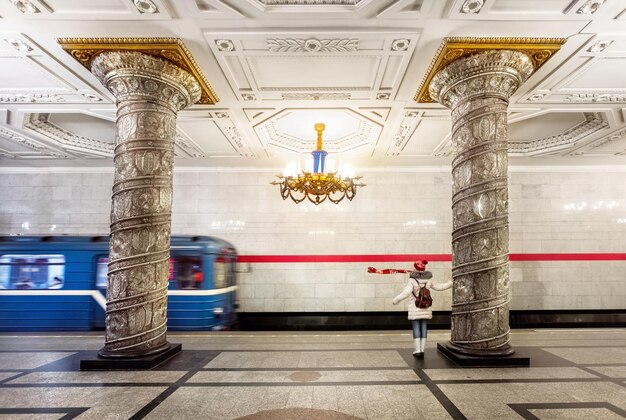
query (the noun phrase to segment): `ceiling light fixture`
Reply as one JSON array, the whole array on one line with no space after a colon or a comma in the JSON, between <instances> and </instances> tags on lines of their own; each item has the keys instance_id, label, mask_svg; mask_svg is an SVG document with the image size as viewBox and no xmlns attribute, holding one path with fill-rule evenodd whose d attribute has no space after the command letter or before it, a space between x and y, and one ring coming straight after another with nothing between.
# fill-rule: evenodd
<instances>
[{"instance_id":1,"label":"ceiling light fixture","mask_svg":"<svg viewBox=\"0 0 626 420\"><path fill-rule=\"evenodd\" d=\"M317 148L312 153L313 159L307 160L304 171L300 173L296 168L296 163L289 163L281 175L276 176L281 180L271 182L272 185L278 185L283 200L290 198L297 204L307 199L314 204L318 205L327 199L336 204L346 198L351 201L356 194L358 188L366 185L357 182L361 177L355 177L350 165L343 165L339 170L335 172L335 161L330 159L326 162L327 152L322 149L322 133L325 128L325 124L316 122L315 127L317 134Z\"/></svg>"}]
</instances>

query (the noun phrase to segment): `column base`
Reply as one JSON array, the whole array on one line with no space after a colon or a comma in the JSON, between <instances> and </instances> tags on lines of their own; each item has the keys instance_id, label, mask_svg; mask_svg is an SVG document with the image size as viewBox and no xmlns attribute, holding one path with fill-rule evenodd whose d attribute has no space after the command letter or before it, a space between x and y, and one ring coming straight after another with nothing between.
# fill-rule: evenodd
<instances>
[{"instance_id":1,"label":"column base","mask_svg":"<svg viewBox=\"0 0 626 420\"><path fill-rule=\"evenodd\" d=\"M473 350L464 349L449 342L444 344L440 343L437 344L438 351L440 352L453 362L462 367L528 367L530 364L530 357L514 354L514 350L509 344L505 348L480 351L481 350Z\"/></svg>"},{"instance_id":2,"label":"column base","mask_svg":"<svg viewBox=\"0 0 626 420\"><path fill-rule=\"evenodd\" d=\"M130 357L120 358L122 357L112 358L103 357L99 354L93 359L84 359L80 361L80 370L148 370L153 368L178 354L182 349L182 344L176 343L172 343L163 351L145 356Z\"/></svg>"}]
</instances>

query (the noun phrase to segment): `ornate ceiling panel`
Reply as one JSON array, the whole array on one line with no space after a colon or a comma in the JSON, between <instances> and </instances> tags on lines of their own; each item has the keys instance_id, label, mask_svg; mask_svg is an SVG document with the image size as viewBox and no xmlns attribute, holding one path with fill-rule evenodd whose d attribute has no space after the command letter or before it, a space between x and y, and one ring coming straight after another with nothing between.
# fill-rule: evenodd
<instances>
[{"instance_id":1,"label":"ornate ceiling panel","mask_svg":"<svg viewBox=\"0 0 626 420\"><path fill-rule=\"evenodd\" d=\"M537 1L519 0L456 0L450 5L449 18L461 17L466 19L495 20L555 20L559 19L574 20L587 20L591 17L601 17L614 15L616 8L613 2L605 0L541 0Z\"/></svg>"},{"instance_id":2,"label":"ornate ceiling panel","mask_svg":"<svg viewBox=\"0 0 626 420\"><path fill-rule=\"evenodd\" d=\"M349 12L357 10L374 0L246 0L252 5L258 8L264 12L290 12L294 13L311 12Z\"/></svg>"},{"instance_id":3,"label":"ornate ceiling panel","mask_svg":"<svg viewBox=\"0 0 626 420\"><path fill-rule=\"evenodd\" d=\"M593 37L583 44L578 51L549 77L545 78L536 88L528 92L524 98L527 103L538 103L605 104L626 102L626 83L615 83L620 79L624 80L624 74L626 74L626 36L612 34Z\"/></svg>"},{"instance_id":4,"label":"ornate ceiling panel","mask_svg":"<svg viewBox=\"0 0 626 420\"><path fill-rule=\"evenodd\" d=\"M396 33L362 32L351 34L314 31L281 33L274 32L256 33L205 33L206 40L218 61L236 97L241 101L277 100L288 101L329 100L389 100L395 97L418 40L417 33L400 32Z\"/></svg>"},{"instance_id":5,"label":"ornate ceiling panel","mask_svg":"<svg viewBox=\"0 0 626 420\"><path fill-rule=\"evenodd\" d=\"M372 148L378 139L382 129L381 125L357 112L349 108L331 109L301 109L285 108L254 127L264 145L287 150L302 154L306 154L315 149L316 139L314 124L323 121L326 125L323 148L330 153L341 153L350 151L355 149Z\"/></svg>"},{"instance_id":6,"label":"ornate ceiling panel","mask_svg":"<svg viewBox=\"0 0 626 420\"><path fill-rule=\"evenodd\" d=\"M171 19L166 3L162 0L82 0L78 1L72 0L6 0L15 7L9 11L17 17L29 19L56 20L136 20L141 19L154 20Z\"/></svg>"},{"instance_id":7,"label":"ornate ceiling panel","mask_svg":"<svg viewBox=\"0 0 626 420\"><path fill-rule=\"evenodd\" d=\"M549 165L556 159L578 165L589 161L626 165L626 79L626 4L621 0L177 0L0 0L0 166L110 166L116 108L113 99L90 72L68 56L57 43L58 38L120 37L125 38L167 37L181 39L221 101L216 104L198 104L179 113L175 151L179 165L263 167L278 170L291 155L311 152L314 146L313 122L325 122L324 145L328 151L361 167L409 167L450 163L450 111L435 103L417 103L412 99L444 37L568 38L566 43L510 98L511 163Z\"/></svg>"},{"instance_id":8,"label":"ornate ceiling panel","mask_svg":"<svg viewBox=\"0 0 626 420\"><path fill-rule=\"evenodd\" d=\"M90 104L105 101L107 98L81 80L77 78L57 61L55 57L43 50L33 41L24 34L16 33L0 33L0 103L77 103Z\"/></svg>"}]
</instances>

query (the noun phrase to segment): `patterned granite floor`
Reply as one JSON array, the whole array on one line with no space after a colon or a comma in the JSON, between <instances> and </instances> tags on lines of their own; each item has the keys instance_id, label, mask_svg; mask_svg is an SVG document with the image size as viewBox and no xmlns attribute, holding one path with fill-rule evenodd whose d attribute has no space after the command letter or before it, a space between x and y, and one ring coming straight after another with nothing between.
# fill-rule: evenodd
<instances>
[{"instance_id":1,"label":"patterned granite floor","mask_svg":"<svg viewBox=\"0 0 626 420\"><path fill-rule=\"evenodd\" d=\"M435 343L449 340L449 332L431 331L424 360L412 358L410 336L407 332L287 333L226 333L170 334L170 341L183 343L183 353L151 371L113 372L79 372L80 359L91 358L103 342L99 334L19 335L0 335L0 419L200 419L429 419L626 419L626 329L560 330L517 330L511 336L518 353L531 356L531 368L460 369L437 352Z\"/></svg>"}]
</instances>

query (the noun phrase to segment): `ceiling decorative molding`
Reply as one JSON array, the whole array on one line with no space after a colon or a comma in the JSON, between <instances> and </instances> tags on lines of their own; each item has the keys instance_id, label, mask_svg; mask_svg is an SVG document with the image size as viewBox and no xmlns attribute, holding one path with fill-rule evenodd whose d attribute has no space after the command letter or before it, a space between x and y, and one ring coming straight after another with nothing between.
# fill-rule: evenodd
<instances>
[{"instance_id":1,"label":"ceiling decorative molding","mask_svg":"<svg viewBox=\"0 0 626 420\"><path fill-rule=\"evenodd\" d=\"M401 154L420 122L420 112L415 110L405 110L404 115L395 134L394 134L390 145L385 154L387 156L397 156Z\"/></svg>"},{"instance_id":2,"label":"ceiling decorative molding","mask_svg":"<svg viewBox=\"0 0 626 420\"><path fill-rule=\"evenodd\" d=\"M13 152L7 152L10 156L4 156L16 159L41 158L57 158L66 159L74 156L57 151L30 137L13 130L6 127L0 126L0 137L23 146L28 149L35 151L38 154Z\"/></svg>"},{"instance_id":3,"label":"ceiling decorative molding","mask_svg":"<svg viewBox=\"0 0 626 420\"><path fill-rule=\"evenodd\" d=\"M347 100L351 99L351 93L337 93L323 92L305 93L301 92L299 93L282 93L281 95L283 100Z\"/></svg>"},{"instance_id":4,"label":"ceiling decorative molding","mask_svg":"<svg viewBox=\"0 0 626 420\"><path fill-rule=\"evenodd\" d=\"M5 38L4 41L14 48L17 51L23 53L27 53L33 51L33 47L32 47L27 43L24 40L15 38Z\"/></svg>"},{"instance_id":5,"label":"ceiling decorative molding","mask_svg":"<svg viewBox=\"0 0 626 420\"><path fill-rule=\"evenodd\" d=\"M214 122L230 143L233 148L243 157L255 157L255 155L250 147L228 111L216 111L212 112L209 112L209 118L212 118Z\"/></svg>"},{"instance_id":6,"label":"ceiling decorative molding","mask_svg":"<svg viewBox=\"0 0 626 420\"><path fill-rule=\"evenodd\" d=\"M179 149L175 152L176 157L203 158L207 157L204 151L188 136L180 132L177 132L175 138L175 146Z\"/></svg>"},{"instance_id":7,"label":"ceiling decorative molding","mask_svg":"<svg viewBox=\"0 0 626 420\"><path fill-rule=\"evenodd\" d=\"M86 68L90 70L92 60L99 54L108 51L135 51L161 58L170 61L193 75L200 84L202 89L201 99L197 103L202 104L216 104L219 100L215 92L204 76L192 55L180 39L176 38L59 38L58 42L62 48Z\"/></svg>"},{"instance_id":8,"label":"ceiling decorative molding","mask_svg":"<svg viewBox=\"0 0 626 420\"><path fill-rule=\"evenodd\" d=\"M414 98L419 103L425 103L434 102L429 93L429 86L432 79L438 72L457 59L469 56L482 51L491 50L510 50L519 51L527 55L531 58L535 71L548 61L561 47L565 42L566 38L457 38L444 38L444 39L429 67Z\"/></svg>"},{"instance_id":9,"label":"ceiling decorative molding","mask_svg":"<svg viewBox=\"0 0 626 420\"><path fill-rule=\"evenodd\" d=\"M299 145L314 138L312 118L322 112L350 109L362 116L358 118L349 112L326 118L325 143L352 135L368 135L362 119L373 125L371 137L352 151L338 154L364 169L371 166L387 169L444 163L450 160L450 112L437 104L411 101L444 34L492 36L508 35L567 36L568 41L529 81L520 87L509 103L510 138L530 144L515 144L512 161L547 168L558 158L560 164L587 164L586 156L596 157L599 164L616 165L624 164L626 101L626 33L623 0L604 1L602 5L585 0L364 0L358 1L266 0L0 0L4 32L0 34L0 125L14 131L14 136L0 135L0 166L111 166L110 156L96 160L94 150L65 147L61 142L22 127L32 113L51 114L48 121L65 131L55 135L115 143L115 99L98 81L67 56L53 38L60 35L88 35L86 27L104 36L132 37L142 34L171 37L183 25L182 39L213 88L224 98L216 105L196 105L179 112L174 150L179 166L223 166L276 169L300 150L308 154L315 144ZM267 130L274 129L275 142L260 134L260 127L284 109L294 113L309 111L291 119L283 113ZM495 48L485 44L449 51L448 60L481 48ZM582 115L599 113L607 127L594 131L593 120ZM79 53L88 60L104 48L98 43ZM170 51L155 47L152 52L171 60ZM546 149L529 151L542 140ZM543 54L541 47L533 44L536 53Z\"/></svg>"},{"instance_id":10,"label":"ceiling decorative molding","mask_svg":"<svg viewBox=\"0 0 626 420\"><path fill-rule=\"evenodd\" d=\"M401 38L403 39L394 39L391 45L391 51L400 52L407 51L409 47L410 43L410 40L405 38Z\"/></svg>"},{"instance_id":11,"label":"ceiling decorative molding","mask_svg":"<svg viewBox=\"0 0 626 420\"><path fill-rule=\"evenodd\" d=\"M316 12L342 12L355 11L373 0L248 0L248 2L255 6L263 12L301 12L305 11Z\"/></svg>"},{"instance_id":12,"label":"ceiling decorative molding","mask_svg":"<svg viewBox=\"0 0 626 420\"><path fill-rule=\"evenodd\" d=\"M194 18L213 19L241 19L245 17L241 12L225 3L221 0L176 0L177 3L181 2L186 4L187 8L192 12Z\"/></svg>"},{"instance_id":13,"label":"ceiling decorative molding","mask_svg":"<svg viewBox=\"0 0 626 420\"><path fill-rule=\"evenodd\" d=\"M358 51L358 39L320 39L320 40L313 38L308 39L280 38L266 39L268 51L273 52L353 52Z\"/></svg>"},{"instance_id":14,"label":"ceiling decorative molding","mask_svg":"<svg viewBox=\"0 0 626 420\"><path fill-rule=\"evenodd\" d=\"M313 124L296 133L293 130L294 121L299 121L311 115L319 115L317 109L294 109L286 108L258 124L254 128L262 143L266 146L272 146L302 154L309 154L314 148ZM329 125L331 120L335 126L327 126L327 129L337 129L336 125L341 125L345 128L340 135L334 138L328 134L324 140L324 150L330 153L341 153L361 147L372 146L376 143L382 130L382 125L349 108L337 108L335 109L325 110L321 119Z\"/></svg>"},{"instance_id":15,"label":"ceiling decorative molding","mask_svg":"<svg viewBox=\"0 0 626 420\"><path fill-rule=\"evenodd\" d=\"M0 93L0 103L4 102L13 103L32 103L36 102L43 103L50 103L65 102L66 100L64 97L54 93L34 93L12 94L4 94Z\"/></svg>"},{"instance_id":16,"label":"ceiling decorative molding","mask_svg":"<svg viewBox=\"0 0 626 420\"><path fill-rule=\"evenodd\" d=\"M580 144L590 137L610 127L610 126L601 112L583 112L584 121L581 122L559 133L553 135L532 139L514 141L509 139L509 147L508 151L511 156L541 156L559 154L571 155L574 150L578 149ZM453 152L451 139L449 139L437 148L433 154L436 156L450 156Z\"/></svg>"},{"instance_id":17,"label":"ceiling decorative molding","mask_svg":"<svg viewBox=\"0 0 626 420\"><path fill-rule=\"evenodd\" d=\"M159 13L159 10L156 4L151 0L132 0L134 5L140 13L145 13L152 14Z\"/></svg>"},{"instance_id":18,"label":"ceiling decorative molding","mask_svg":"<svg viewBox=\"0 0 626 420\"><path fill-rule=\"evenodd\" d=\"M611 45L614 41L615 40L601 40L596 42L587 49L588 52L595 53L601 52L603 51Z\"/></svg>"},{"instance_id":19,"label":"ceiling decorative molding","mask_svg":"<svg viewBox=\"0 0 626 420\"><path fill-rule=\"evenodd\" d=\"M549 96L549 92L536 92L528 97L528 100L532 102L536 102L540 101L546 97L548 94Z\"/></svg>"},{"instance_id":20,"label":"ceiling decorative molding","mask_svg":"<svg viewBox=\"0 0 626 420\"><path fill-rule=\"evenodd\" d=\"M509 141L509 154L514 155L543 155L565 150L574 146L580 141L591 135L596 133L609 127L608 123L603 117L602 113L596 112L583 112L585 120L573 127L561 133L536 139L521 141Z\"/></svg>"},{"instance_id":21,"label":"ceiling decorative molding","mask_svg":"<svg viewBox=\"0 0 626 420\"><path fill-rule=\"evenodd\" d=\"M223 52L228 52L235 51L235 47L233 42L232 40L224 39L217 39L216 41L215 39L215 44L217 47L218 51Z\"/></svg>"},{"instance_id":22,"label":"ceiling decorative molding","mask_svg":"<svg viewBox=\"0 0 626 420\"><path fill-rule=\"evenodd\" d=\"M87 156L96 157L113 157L114 144L109 142L94 139L72 133L58 126L50 121L50 114L44 113L40 114L36 113L32 113L27 115L24 121L23 128L30 130L45 137L56 144L63 149L80 153Z\"/></svg>"},{"instance_id":23,"label":"ceiling decorative molding","mask_svg":"<svg viewBox=\"0 0 626 420\"><path fill-rule=\"evenodd\" d=\"M306 6L334 5L341 6L346 6L344 5L353 6L357 5L364 0L255 0L265 6L293 5Z\"/></svg>"},{"instance_id":24,"label":"ceiling decorative molding","mask_svg":"<svg viewBox=\"0 0 626 420\"><path fill-rule=\"evenodd\" d=\"M602 103L617 103L626 102L626 94L600 93L576 93L568 95L565 99L565 101L578 103L589 102L593 103L597 102Z\"/></svg>"},{"instance_id":25,"label":"ceiling decorative molding","mask_svg":"<svg viewBox=\"0 0 626 420\"><path fill-rule=\"evenodd\" d=\"M31 131L41 136L45 137L46 141L57 147L66 151L86 157L97 158L109 158L113 157L114 149L114 144L111 142L78 135L69 131L50 121L51 114L47 113L31 113L25 115L23 128ZM177 131L175 139L175 156L178 158L202 158L207 156L203 151L188 135ZM49 150L49 147L42 145L37 151ZM72 157L69 155L64 155L64 157Z\"/></svg>"},{"instance_id":26,"label":"ceiling decorative molding","mask_svg":"<svg viewBox=\"0 0 626 420\"><path fill-rule=\"evenodd\" d=\"M570 155L581 155L585 154L594 155L626 155L626 145L623 145L620 149L619 147L614 150L606 151L597 151L597 149L602 148L610 144L626 138L626 127L619 128L620 129L599 138L570 153Z\"/></svg>"},{"instance_id":27,"label":"ceiling decorative molding","mask_svg":"<svg viewBox=\"0 0 626 420\"><path fill-rule=\"evenodd\" d=\"M229 84L239 101L293 100L374 100L381 91L387 95L379 99L387 99L395 97L417 44L418 33L361 31L354 36L348 36L343 32L310 33L306 32L264 33L232 32L205 32L206 43L212 50Z\"/></svg>"},{"instance_id":28,"label":"ceiling decorative molding","mask_svg":"<svg viewBox=\"0 0 626 420\"><path fill-rule=\"evenodd\" d=\"M0 148L0 157L12 159L16 159L18 156L4 149Z\"/></svg>"},{"instance_id":29,"label":"ceiling decorative molding","mask_svg":"<svg viewBox=\"0 0 626 420\"><path fill-rule=\"evenodd\" d=\"M462 6L461 7L460 12L466 14L479 14L484 5L485 1L486 0L465 0Z\"/></svg>"},{"instance_id":30,"label":"ceiling decorative molding","mask_svg":"<svg viewBox=\"0 0 626 420\"><path fill-rule=\"evenodd\" d=\"M14 5L17 9L19 11L22 13L27 14L32 14L41 13L41 10L36 6L29 0L9 0L10 3Z\"/></svg>"},{"instance_id":31,"label":"ceiling decorative molding","mask_svg":"<svg viewBox=\"0 0 626 420\"><path fill-rule=\"evenodd\" d=\"M378 12L376 16L378 18L393 19L418 19L422 18L437 0L394 0L387 6Z\"/></svg>"},{"instance_id":32,"label":"ceiling decorative molding","mask_svg":"<svg viewBox=\"0 0 626 420\"><path fill-rule=\"evenodd\" d=\"M600 7L604 4L606 0L587 0L583 5L576 10L577 15L578 14L593 14L597 12Z\"/></svg>"}]
</instances>

